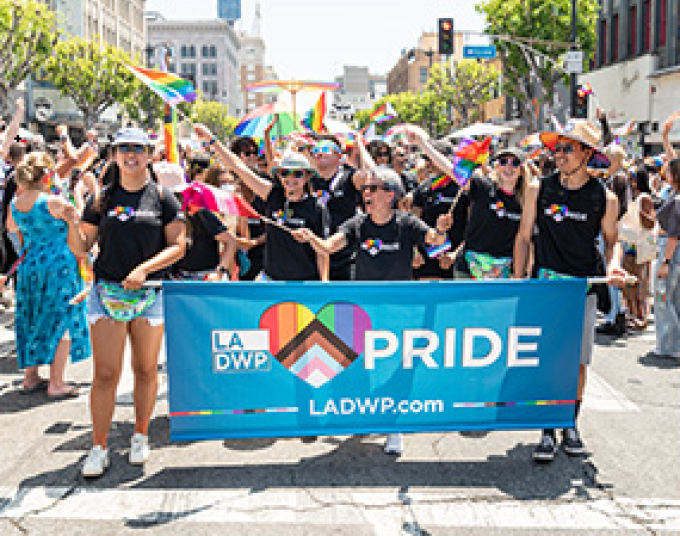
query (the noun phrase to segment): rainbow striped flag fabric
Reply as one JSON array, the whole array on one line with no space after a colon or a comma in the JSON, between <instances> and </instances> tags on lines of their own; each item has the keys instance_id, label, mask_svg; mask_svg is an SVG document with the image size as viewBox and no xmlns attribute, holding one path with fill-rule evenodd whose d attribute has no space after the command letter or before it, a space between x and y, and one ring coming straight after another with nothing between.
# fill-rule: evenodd
<instances>
[{"instance_id":1,"label":"rainbow striped flag fabric","mask_svg":"<svg viewBox=\"0 0 680 536\"><path fill-rule=\"evenodd\" d=\"M308 112L302 122L304 126L315 133L319 134L325 132L324 122L327 111L325 91L317 101L313 109Z\"/></svg>"},{"instance_id":2,"label":"rainbow striped flag fabric","mask_svg":"<svg viewBox=\"0 0 680 536\"><path fill-rule=\"evenodd\" d=\"M195 90L190 82L173 74L145 68L133 66L127 66L128 70L160 97L171 106L175 106L183 101L194 102L197 98Z\"/></svg>"},{"instance_id":3,"label":"rainbow striped flag fabric","mask_svg":"<svg viewBox=\"0 0 680 536\"><path fill-rule=\"evenodd\" d=\"M379 123L384 122L390 120L394 118L398 115L392 106L389 102L385 102L377 109L370 115L370 121L375 123Z\"/></svg>"},{"instance_id":4,"label":"rainbow striped flag fabric","mask_svg":"<svg viewBox=\"0 0 680 536\"><path fill-rule=\"evenodd\" d=\"M171 105L166 104L164 111L164 124L163 128L164 138L164 144L166 152L166 160L171 163L179 163L179 158L177 134L177 113Z\"/></svg>"}]
</instances>

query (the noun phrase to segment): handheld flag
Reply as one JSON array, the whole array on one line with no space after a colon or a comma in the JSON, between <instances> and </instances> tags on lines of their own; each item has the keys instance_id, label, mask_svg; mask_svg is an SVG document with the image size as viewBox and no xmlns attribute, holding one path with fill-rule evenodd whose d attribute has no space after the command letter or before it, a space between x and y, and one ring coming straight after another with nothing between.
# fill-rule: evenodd
<instances>
[{"instance_id":1,"label":"handheld flag","mask_svg":"<svg viewBox=\"0 0 680 536\"><path fill-rule=\"evenodd\" d=\"M190 82L172 74L160 71L132 66L127 66L128 70L160 97L171 106L175 106L183 101L192 102L196 101L196 93L194 88Z\"/></svg>"},{"instance_id":2,"label":"handheld flag","mask_svg":"<svg viewBox=\"0 0 680 536\"><path fill-rule=\"evenodd\" d=\"M397 113L388 101L381 105L381 106L370 115L370 121L377 123L385 122L397 117Z\"/></svg>"},{"instance_id":3,"label":"handheld flag","mask_svg":"<svg viewBox=\"0 0 680 536\"><path fill-rule=\"evenodd\" d=\"M616 137L621 137L629 135L635 127L635 120L631 119L619 128L613 130L612 134Z\"/></svg>"},{"instance_id":4,"label":"handheld flag","mask_svg":"<svg viewBox=\"0 0 680 536\"><path fill-rule=\"evenodd\" d=\"M324 121L326 116L327 110L325 92L323 92L317 101L313 109L308 112L302 122L303 125L315 133L319 134L324 132Z\"/></svg>"},{"instance_id":5,"label":"handheld flag","mask_svg":"<svg viewBox=\"0 0 680 536\"><path fill-rule=\"evenodd\" d=\"M182 209L190 212L194 212L203 209L234 216L253 218L261 218L261 215L241 197L210 186L206 184L198 182L192 182L181 190L182 200Z\"/></svg>"},{"instance_id":6,"label":"handheld flag","mask_svg":"<svg viewBox=\"0 0 680 536\"><path fill-rule=\"evenodd\" d=\"M177 138L177 115L176 110L166 103L164 113L164 126L163 130L164 136L164 142L166 154L166 159L168 162L178 164L179 162L179 158Z\"/></svg>"},{"instance_id":7,"label":"handheld flag","mask_svg":"<svg viewBox=\"0 0 680 536\"><path fill-rule=\"evenodd\" d=\"M464 138L460 141L455 153L453 164L453 175L460 186L464 186L471 177L474 170L477 166L485 163L488 159L490 154L489 151L491 139L487 137L483 142L478 142L468 138Z\"/></svg>"}]
</instances>

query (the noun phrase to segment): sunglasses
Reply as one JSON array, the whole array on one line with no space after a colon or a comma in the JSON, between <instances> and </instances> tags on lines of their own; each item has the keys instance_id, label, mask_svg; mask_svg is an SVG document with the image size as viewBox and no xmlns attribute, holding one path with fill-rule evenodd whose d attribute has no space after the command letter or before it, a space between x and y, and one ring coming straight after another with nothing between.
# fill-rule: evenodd
<instances>
[{"instance_id":1,"label":"sunglasses","mask_svg":"<svg viewBox=\"0 0 680 536\"><path fill-rule=\"evenodd\" d=\"M138 154L143 154L147 148L143 145L120 145L116 147L120 153L125 154L131 153Z\"/></svg>"},{"instance_id":2,"label":"sunglasses","mask_svg":"<svg viewBox=\"0 0 680 536\"><path fill-rule=\"evenodd\" d=\"M575 147L571 144L567 143L558 143L554 146L553 153L557 154L557 153L561 152L565 154L571 154L575 151Z\"/></svg>"},{"instance_id":3,"label":"sunglasses","mask_svg":"<svg viewBox=\"0 0 680 536\"><path fill-rule=\"evenodd\" d=\"M244 151L241 153L244 157L248 157L255 156L259 154L258 151L252 150L250 151Z\"/></svg>"},{"instance_id":4,"label":"sunglasses","mask_svg":"<svg viewBox=\"0 0 680 536\"><path fill-rule=\"evenodd\" d=\"M361 187L361 191L362 193L367 192L376 193L378 190L389 191L389 187L388 189L385 185L371 184L367 184L369 185L362 185Z\"/></svg>"},{"instance_id":5,"label":"sunglasses","mask_svg":"<svg viewBox=\"0 0 680 536\"><path fill-rule=\"evenodd\" d=\"M388 152L379 152L378 154L377 152L377 157L384 157L388 158L392 155Z\"/></svg>"},{"instance_id":6,"label":"sunglasses","mask_svg":"<svg viewBox=\"0 0 680 536\"><path fill-rule=\"evenodd\" d=\"M305 175L305 170L297 169L280 169L279 174L282 178L286 178L290 176L291 176L298 179L303 178Z\"/></svg>"},{"instance_id":7,"label":"sunglasses","mask_svg":"<svg viewBox=\"0 0 680 536\"><path fill-rule=\"evenodd\" d=\"M322 146L317 146L312 149L312 155L327 154L332 154L338 152L336 148L333 146L329 145L326 145Z\"/></svg>"},{"instance_id":8,"label":"sunglasses","mask_svg":"<svg viewBox=\"0 0 680 536\"><path fill-rule=\"evenodd\" d=\"M498 162L499 162L500 166L505 166L509 164L513 167L515 168L519 168L521 164L520 160L519 160L515 158L499 158Z\"/></svg>"}]
</instances>

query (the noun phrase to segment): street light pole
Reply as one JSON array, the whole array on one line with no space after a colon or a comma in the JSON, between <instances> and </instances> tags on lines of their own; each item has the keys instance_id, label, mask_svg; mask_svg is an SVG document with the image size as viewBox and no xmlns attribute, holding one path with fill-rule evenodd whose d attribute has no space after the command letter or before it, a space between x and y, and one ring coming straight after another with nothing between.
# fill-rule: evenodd
<instances>
[{"instance_id":1,"label":"street light pole","mask_svg":"<svg viewBox=\"0 0 680 536\"><path fill-rule=\"evenodd\" d=\"M434 103L432 103L430 107L429 128L429 132L430 136L434 136ZM427 79L429 79L433 65L433 60L434 52L433 48L428 50L423 53L428 56L429 62L429 66L428 75Z\"/></svg>"},{"instance_id":2,"label":"street light pole","mask_svg":"<svg viewBox=\"0 0 680 536\"><path fill-rule=\"evenodd\" d=\"M577 82L577 73L570 73L570 115L572 118L576 116ZM577 0L571 0L571 6L572 10L571 17L571 33L572 49L577 51Z\"/></svg>"}]
</instances>

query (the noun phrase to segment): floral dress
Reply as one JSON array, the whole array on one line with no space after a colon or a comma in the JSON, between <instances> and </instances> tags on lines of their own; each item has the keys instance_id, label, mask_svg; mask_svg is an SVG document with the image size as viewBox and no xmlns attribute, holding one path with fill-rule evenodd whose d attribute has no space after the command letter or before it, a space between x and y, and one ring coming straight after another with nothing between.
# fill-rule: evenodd
<instances>
[{"instance_id":1,"label":"floral dress","mask_svg":"<svg viewBox=\"0 0 680 536\"><path fill-rule=\"evenodd\" d=\"M12 215L23 237L25 258L17 270L16 310L15 317L17 357L19 369L52 363L58 343L68 334L71 340L70 355L72 363L83 360L91 355L90 341L86 318L86 304L69 305L70 299L83 290L83 282L80 276L77 260L67 244L68 226L65 221L53 217L48 210L48 195L40 194L29 211L21 213L12 200Z\"/></svg>"}]
</instances>

